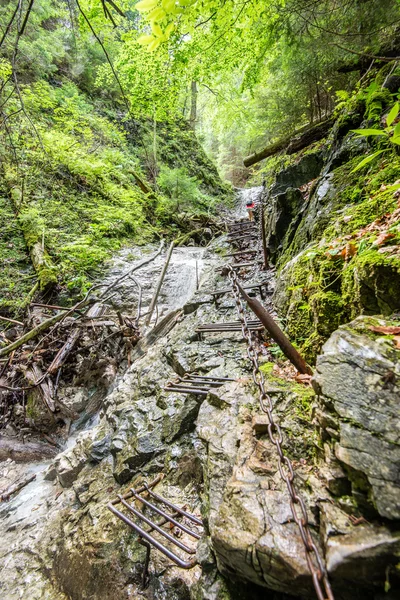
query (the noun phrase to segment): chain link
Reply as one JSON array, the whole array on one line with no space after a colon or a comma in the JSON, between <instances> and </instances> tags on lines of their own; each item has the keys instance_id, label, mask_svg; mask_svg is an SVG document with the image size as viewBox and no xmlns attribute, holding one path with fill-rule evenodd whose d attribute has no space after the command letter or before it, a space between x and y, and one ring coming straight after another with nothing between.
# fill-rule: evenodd
<instances>
[{"instance_id":1,"label":"chain link","mask_svg":"<svg viewBox=\"0 0 400 600\"><path fill-rule=\"evenodd\" d=\"M245 310L238 286L238 277L234 269L230 268L228 275L231 282L237 310L241 323L242 335L247 341L247 355L252 364L252 378L259 391L259 400L262 411L267 414L269 422L268 427L268 434L271 441L275 446L278 454L278 467L281 478L286 484L290 498L290 505L294 521L298 526L305 549L307 562L312 578L318 600L335 600L333 595L326 570L316 546L311 535L306 507L304 502L297 492L294 483L294 473L291 461L284 453L282 446L283 440L281 427L274 420L272 399L266 391L264 376L259 369L258 356L247 321Z\"/></svg>"}]
</instances>

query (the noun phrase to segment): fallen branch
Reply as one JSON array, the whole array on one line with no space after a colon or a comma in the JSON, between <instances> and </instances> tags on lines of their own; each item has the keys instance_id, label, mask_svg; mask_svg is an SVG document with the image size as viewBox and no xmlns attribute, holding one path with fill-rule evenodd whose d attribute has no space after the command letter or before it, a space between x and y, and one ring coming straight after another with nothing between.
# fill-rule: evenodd
<instances>
[{"instance_id":1,"label":"fallen branch","mask_svg":"<svg viewBox=\"0 0 400 600\"><path fill-rule=\"evenodd\" d=\"M48 369L48 374L51 375L57 372L65 362L67 358L76 345L82 332L78 329L75 329L69 337L67 341L59 351L53 360L51 364ZM105 308L104 305L97 303L90 307L85 316L87 318L100 316L104 312Z\"/></svg>"},{"instance_id":2,"label":"fallen branch","mask_svg":"<svg viewBox=\"0 0 400 600\"><path fill-rule=\"evenodd\" d=\"M27 380L30 385L37 388L39 392L41 398L43 402L47 408L51 413L55 413L54 392L52 383L50 379L45 380L47 373L44 375L36 363L34 363L25 371L25 376Z\"/></svg>"},{"instance_id":3,"label":"fallen branch","mask_svg":"<svg viewBox=\"0 0 400 600\"><path fill-rule=\"evenodd\" d=\"M149 325L159 294L161 290L162 284L164 280L168 267L174 247L175 243L174 244L174 240L170 245L166 258L164 265L162 270L149 308L148 315L145 322L146 325Z\"/></svg>"},{"instance_id":4,"label":"fallen branch","mask_svg":"<svg viewBox=\"0 0 400 600\"><path fill-rule=\"evenodd\" d=\"M15 482L0 492L0 501L4 501L9 500L12 495L18 492L31 482L36 479L36 474L34 473L26 476L21 480Z\"/></svg>"},{"instance_id":5,"label":"fallen branch","mask_svg":"<svg viewBox=\"0 0 400 600\"><path fill-rule=\"evenodd\" d=\"M0 320L2 320L11 323L23 326L23 323L19 321L13 319L0 316Z\"/></svg>"},{"instance_id":6,"label":"fallen branch","mask_svg":"<svg viewBox=\"0 0 400 600\"><path fill-rule=\"evenodd\" d=\"M78 308L82 308L87 302L88 293L84 300L80 302L66 312L60 312L39 324L39 325L28 332L9 345L4 348L0 349L0 358L9 354L13 351L21 346L25 343L36 337L41 333L46 330L72 313Z\"/></svg>"}]
</instances>

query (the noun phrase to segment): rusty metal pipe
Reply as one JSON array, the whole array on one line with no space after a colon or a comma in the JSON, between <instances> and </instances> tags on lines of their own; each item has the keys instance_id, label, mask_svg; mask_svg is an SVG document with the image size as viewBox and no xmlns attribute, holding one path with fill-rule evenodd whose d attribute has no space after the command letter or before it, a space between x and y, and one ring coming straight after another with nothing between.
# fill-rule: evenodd
<instances>
[{"instance_id":1,"label":"rusty metal pipe","mask_svg":"<svg viewBox=\"0 0 400 600\"><path fill-rule=\"evenodd\" d=\"M251 298L245 291L238 282L237 284L239 291L242 296L247 303L249 307L260 320L271 336L279 346L285 355L292 363L296 367L300 373L312 375L313 373L311 369L280 328L268 312L257 299Z\"/></svg>"},{"instance_id":2,"label":"rusty metal pipe","mask_svg":"<svg viewBox=\"0 0 400 600\"><path fill-rule=\"evenodd\" d=\"M196 524L202 527L204 526L202 521L198 518L190 513L189 513L170 502L149 489L147 489L150 496L169 507L169 508L178 512L183 516L194 522Z\"/></svg>"},{"instance_id":3,"label":"rusty metal pipe","mask_svg":"<svg viewBox=\"0 0 400 600\"><path fill-rule=\"evenodd\" d=\"M161 472L154 480L149 483L145 485L143 485L136 490L137 493L141 493L148 490L150 488L155 487L163 478L164 476ZM126 493L121 497L126 500L132 497L133 493L130 491ZM119 496L118 498L111 501L111 505L115 505L121 502L120 501Z\"/></svg>"},{"instance_id":4,"label":"rusty metal pipe","mask_svg":"<svg viewBox=\"0 0 400 600\"><path fill-rule=\"evenodd\" d=\"M193 549L187 546L175 538L166 531L161 527L147 518L144 514L137 510L127 502L120 496L121 503L131 512L137 517L144 521L146 524L150 525L152 529L158 532L162 535L167 539L189 554L195 554L196 550Z\"/></svg>"},{"instance_id":5,"label":"rusty metal pipe","mask_svg":"<svg viewBox=\"0 0 400 600\"><path fill-rule=\"evenodd\" d=\"M206 395L208 394L208 390L193 388L187 388L176 386L167 386L162 389L167 392L176 392L185 394L187 393L191 393L197 395Z\"/></svg>"},{"instance_id":6,"label":"rusty metal pipe","mask_svg":"<svg viewBox=\"0 0 400 600\"><path fill-rule=\"evenodd\" d=\"M191 376L200 377L203 379L209 379L225 381L236 381L236 379L227 377L212 376L208 375L189 374L186 375Z\"/></svg>"},{"instance_id":7,"label":"rusty metal pipe","mask_svg":"<svg viewBox=\"0 0 400 600\"><path fill-rule=\"evenodd\" d=\"M185 561L172 552L142 528L132 521L124 514L114 507L110 502L107 506L111 512L112 512L119 518L138 533L139 536L150 543L180 567L188 570L197 564L197 560L195 557L189 561Z\"/></svg>"},{"instance_id":8,"label":"rusty metal pipe","mask_svg":"<svg viewBox=\"0 0 400 600\"><path fill-rule=\"evenodd\" d=\"M200 539L201 536L184 525L175 520L175 519L151 503L146 500L138 494L131 488L134 497L138 500L143 504L148 507L161 516L165 518L174 525L183 531L196 539ZM147 492L151 495L154 495L148 488ZM160 498L163 503L165 500L158 496L156 499ZM179 511L178 508L172 505L174 509Z\"/></svg>"}]
</instances>

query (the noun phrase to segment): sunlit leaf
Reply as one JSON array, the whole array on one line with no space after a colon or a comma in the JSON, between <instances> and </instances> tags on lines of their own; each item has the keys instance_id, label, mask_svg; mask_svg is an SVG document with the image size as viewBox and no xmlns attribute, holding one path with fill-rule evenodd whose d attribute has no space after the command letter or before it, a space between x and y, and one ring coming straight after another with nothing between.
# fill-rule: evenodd
<instances>
[{"instance_id":1,"label":"sunlit leaf","mask_svg":"<svg viewBox=\"0 0 400 600\"><path fill-rule=\"evenodd\" d=\"M167 12L165 13L170 13L174 10L175 6L175 0L162 0L161 4L162 8Z\"/></svg>"},{"instance_id":2,"label":"sunlit leaf","mask_svg":"<svg viewBox=\"0 0 400 600\"><path fill-rule=\"evenodd\" d=\"M376 129L358 129L356 130L350 130L354 133L361 136L366 137L371 135L376 136L386 136L386 134L384 131Z\"/></svg>"},{"instance_id":3,"label":"sunlit leaf","mask_svg":"<svg viewBox=\"0 0 400 600\"><path fill-rule=\"evenodd\" d=\"M390 111L386 119L387 126L389 126L390 127L398 115L400 110L400 107L399 102L396 102Z\"/></svg>"},{"instance_id":4,"label":"sunlit leaf","mask_svg":"<svg viewBox=\"0 0 400 600\"><path fill-rule=\"evenodd\" d=\"M161 42L161 39L157 38L148 45L147 50L148 52L152 52L156 50L159 46Z\"/></svg>"},{"instance_id":5,"label":"sunlit leaf","mask_svg":"<svg viewBox=\"0 0 400 600\"><path fill-rule=\"evenodd\" d=\"M166 13L165 12L161 7L158 7L151 11L147 17L149 21L161 21L166 17Z\"/></svg>"},{"instance_id":6,"label":"sunlit leaf","mask_svg":"<svg viewBox=\"0 0 400 600\"><path fill-rule=\"evenodd\" d=\"M400 122L398 123L397 123L394 129L393 133L393 137L399 137L400 135Z\"/></svg>"},{"instance_id":7,"label":"sunlit leaf","mask_svg":"<svg viewBox=\"0 0 400 600\"><path fill-rule=\"evenodd\" d=\"M165 31L165 35L166 39L168 39L173 31L174 31L175 27L174 23L170 23L166 28Z\"/></svg>"},{"instance_id":8,"label":"sunlit leaf","mask_svg":"<svg viewBox=\"0 0 400 600\"><path fill-rule=\"evenodd\" d=\"M391 142L397 145L400 145L400 136L396 137L393 136L390 140Z\"/></svg>"},{"instance_id":9,"label":"sunlit leaf","mask_svg":"<svg viewBox=\"0 0 400 600\"><path fill-rule=\"evenodd\" d=\"M351 172L352 173L357 171L367 164L371 162L374 158L386 151L387 150L380 150L368 156L359 163Z\"/></svg>"},{"instance_id":10,"label":"sunlit leaf","mask_svg":"<svg viewBox=\"0 0 400 600\"><path fill-rule=\"evenodd\" d=\"M137 42L141 45L147 45L156 39L154 37L153 35L141 35L137 40Z\"/></svg>"},{"instance_id":11,"label":"sunlit leaf","mask_svg":"<svg viewBox=\"0 0 400 600\"><path fill-rule=\"evenodd\" d=\"M139 12L144 12L152 10L153 8L157 6L158 0L142 0L136 4L135 7Z\"/></svg>"},{"instance_id":12,"label":"sunlit leaf","mask_svg":"<svg viewBox=\"0 0 400 600\"><path fill-rule=\"evenodd\" d=\"M154 23L152 23L151 26L152 31L154 35L155 36L159 38L163 37L164 34L161 28L158 24Z\"/></svg>"}]
</instances>

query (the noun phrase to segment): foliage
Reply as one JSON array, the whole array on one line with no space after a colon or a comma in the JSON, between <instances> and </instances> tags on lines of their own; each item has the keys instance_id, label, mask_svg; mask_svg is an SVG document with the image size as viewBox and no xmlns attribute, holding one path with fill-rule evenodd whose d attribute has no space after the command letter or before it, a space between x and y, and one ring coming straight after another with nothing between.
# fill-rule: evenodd
<instances>
[{"instance_id":1,"label":"foliage","mask_svg":"<svg viewBox=\"0 0 400 600\"><path fill-rule=\"evenodd\" d=\"M368 137L372 136L376 137L380 137L384 139L384 144L392 147L381 149L369 155L359 162L353 171L357 171L383 153L391 150L395 152L395 148L400 145L400 122L397 122L395 126L393 122L397 121L400 110L400 106L399 102L396 102L389 112L386 118L386 127L378 129L367 128L363 129L353 130L355 134L361 137Z\"/></svg>"}]
</instances>

